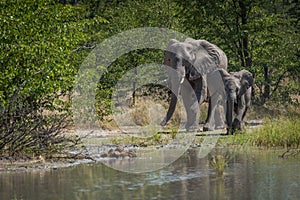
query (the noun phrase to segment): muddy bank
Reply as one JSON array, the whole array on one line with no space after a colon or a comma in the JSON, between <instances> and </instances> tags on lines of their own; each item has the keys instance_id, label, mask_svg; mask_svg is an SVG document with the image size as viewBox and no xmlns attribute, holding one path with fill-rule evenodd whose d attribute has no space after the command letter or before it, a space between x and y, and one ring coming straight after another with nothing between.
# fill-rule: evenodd
<instances>
[{"instance_id":1,"label":"muddy bank","mask_svg":"<svg viewBox=\"0 0 300 200\"><path fill-rule=\"evenodd\" d=\"M0 158L0 173L5 172L29 171L40 170L55 170L61 168L68 167L84 163L89 163L95 161L93 159L85 158L78 158L50 159L45 159L41 157L36 158Z\"/></svg>"},{"instance_id":2,"label":"muddy bank","mask_svg":"<svg viewBox=\"0 0 300 200\"><path fill-rule=\"evenodd\" d=\"M0 157L0 172L22 171L33 170L54 170L61 168L68 167L84 163L100 162L104 159L133 159L143 156L142 152L155 150L165 148L176 148L176 146L181 144L174 144L170 145L169 143L172 139L172 130L159 129L155 139L154 140L148 141L143 138L148 137L148 134L142 135L138 132L139 130L132 127L127 127L127 131L116 130L108 131L103 130L73 131L67 134L75 134L82 138L82 140L84 147L81 152L73 152L73 157L72 155L56 157L57 158L46 159L42 156L34 158L20 157L12 158L4 157ZM204 145L202 142L205 136L216 136L216 140L219 136L226 137L224 134L227 130L219 130L208 132L204 132L200 131L196 132L194 136L195 140L190 144L189 148L198 148ZM263 122L255 120L247 123L251 128L246 132L251 132L251 129L260 126ZM205 145L214 146L215 144L205 144ZM181 130L177 131L181 133L185 131ZM217 146L222 146L222 144L217 144ZM132 139L137 138L139 139Z\"/></svg>"}]
</instances>

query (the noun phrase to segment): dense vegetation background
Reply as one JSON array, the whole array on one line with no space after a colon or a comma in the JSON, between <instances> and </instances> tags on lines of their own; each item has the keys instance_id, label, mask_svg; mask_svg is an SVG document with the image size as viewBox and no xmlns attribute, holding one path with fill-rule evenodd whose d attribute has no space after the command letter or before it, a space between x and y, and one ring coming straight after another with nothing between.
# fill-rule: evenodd
<instances>
[{"instance_id":1,"label":"dense vegetation background","mask_svg":"<svg viewBox=\"0 0 300 200\"><path fill-rule=\"evenodd\" d=\"M67 146L71 147L77 142L77 138L67 138L60 133L69 125L70 107L69 102L63 98L71 91L76 73L84 59L94 47L106 38L123 31L139 27L162 27L172 29L186 34L195 39L205 39L221 47L226 53L229 59L229 71L247 69L255 75L255 83L253 100L256 105L264 105L271 102L276 105L289 104L299 104L300 66L299 28L300 4L298 0L190 0L186 1L178 0L149 0L145 1L117 0L94 1L90 0L41 0L37 1L23 0L0 0L0 69L1 73L0 80L0 154L11 156L25 153L35 155L59 152ZM163 52L150 50L138 50L125 55L114 62L105 76L99 81L98 103L100 120L110 113L110 96L112 92L112 88L119 78L128 70L143 63L154 61L161 62L163 58Z\"/></svg>"}]
</instances>

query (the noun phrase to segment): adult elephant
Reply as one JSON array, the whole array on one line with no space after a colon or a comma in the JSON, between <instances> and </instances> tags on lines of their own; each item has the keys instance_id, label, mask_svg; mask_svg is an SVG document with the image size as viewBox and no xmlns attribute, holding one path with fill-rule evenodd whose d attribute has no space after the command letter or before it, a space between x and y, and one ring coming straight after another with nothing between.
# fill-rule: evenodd
<instances>
[{"instance_id":1,"label":"adult elephant","mask_svg":"<svg viewBox=\"0 0 300 200\"><path fill-rule=\"evenodd\" d=\"M168 70L169 82L172 92L169 107L166 115L161 124L163 127L169 121L173 114L176 106L179 94L180 92L183 99L183 101L187 114L186 130L195 125L196 117L199 107L194 105L195 98L199 105L202 104L205 100L209 100L209 104L208 117L204 129L211 130L213 129L210 121L212 112L213 104L208 93L207 74L208 74L218 68L227 69L227 58L224 52L217 46L205 40L196 40L188 37L184 42L180 42L174 39L171 40L168 45L165 54L164 61L164 65L169 66ZM190 91L189 86L191 86L193 91Z\"/></svg>"},{"instance_id":2,"label":"adult elephant","mask_svg":"<svg viewBox=\"0 0 300 200\"><path fill-rule=\"evenodd\" d=\"M226 93L226 116L227 130L227 134L233 134L236 130L240 130L244 124L243 120L251 103L251 97L252 87L254 83L253 75L247 70L242 70L238 72L233 72L229 74L227 71L220 69L219 71L222 77L223 77L224 85ZM234 114L236 115L234 119Z\"/></svg>"}]
</instances>

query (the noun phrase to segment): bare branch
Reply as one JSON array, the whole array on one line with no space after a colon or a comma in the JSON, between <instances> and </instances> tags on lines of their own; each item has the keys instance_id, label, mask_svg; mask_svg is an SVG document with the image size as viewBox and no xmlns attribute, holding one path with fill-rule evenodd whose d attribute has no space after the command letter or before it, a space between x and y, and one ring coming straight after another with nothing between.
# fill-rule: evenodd
<instances>
[{"instance_id":1,"label":"bare branch","mask_svg":"<svg viewBox=\"0 0 300 200\"><path fill-rule=\"evenodd\" d=\"M91 46L90 47L88 46L81 46L71 51L73 53L82 49L93 49L97 46L95 45Z\"/></svg>"}]
</instances>

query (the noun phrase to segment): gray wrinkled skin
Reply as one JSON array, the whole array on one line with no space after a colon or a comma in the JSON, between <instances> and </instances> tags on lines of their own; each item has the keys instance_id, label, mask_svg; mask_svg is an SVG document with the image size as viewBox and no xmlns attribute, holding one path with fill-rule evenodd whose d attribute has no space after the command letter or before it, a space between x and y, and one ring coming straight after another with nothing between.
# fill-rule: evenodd
<instances>
[{"instance_id":1,"label":"gray wrinkled skin","mask_svg":"<svg viewBox=\"0 0 300 200\"><path fill-rule=\"evenodd\" d=\"M199 106L200 105L205 101L209 101L209 107L208 116L206 121L205 130L213 130L215 126L212 115L213 111L212 108L215 108L217 101L212 98L211 97L208 92L207 75L219 68L227 69L227 58L224 52L220 48L213 44L212 44L205 40L196 40L188 37L183 43L173 39L169 43L165 55L163 64L168 66L175 70L168 70L169 83L172 91L170 104L166 116L161 124L163 126L167 124L174 112L179 94L181 94L187 114L187 121L186 128L189 129L190 127L197 126L196 120L199 107L194 105L196 101ZM188 90L187 83L192 87L193 91Z\"/></svg>"},{"instance_id":2,"label":"gray wrinkled skin","mask_svg":"<svg viewBox=\"0 0 300 200\"><path fill-rule=\"evenodd\" d=\"M251 99L252 87L254 83L253 75L247 70L242 70L238 72L233 72L229 74L226 70L220 70L219 71L223 78L226 95L226 116L227 130L227 134L233 134L236 130L240 130L243 126L243 121L249 107L251 103ZM235 113L235 118L234 116Z\"/></svg>"}]
</instances>

